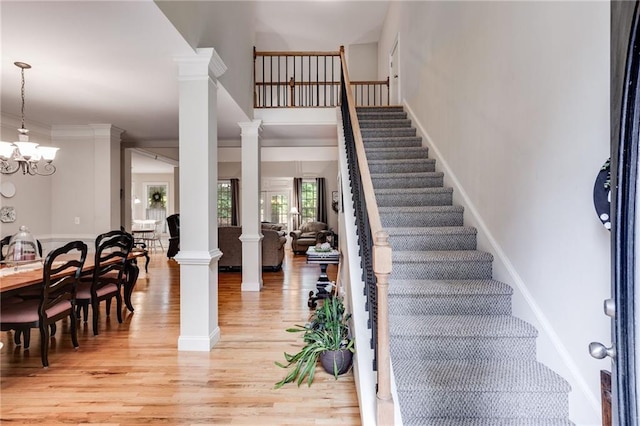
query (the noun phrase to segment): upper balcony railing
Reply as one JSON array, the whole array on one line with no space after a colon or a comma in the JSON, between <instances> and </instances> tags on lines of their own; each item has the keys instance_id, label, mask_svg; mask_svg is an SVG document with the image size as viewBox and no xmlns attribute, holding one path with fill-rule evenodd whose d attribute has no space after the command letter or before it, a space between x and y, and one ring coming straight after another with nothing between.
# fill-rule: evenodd
<instances>
[{"instance_id":1,"label":"upper balcony railing","mask_svg":"<svg viewBox=\"0 0 640 426\"><path fill-rule=\"evenodd\" d=\"M314 52L258 52L254 47L254 108L269 108L336 107L341 105L341 92L340 88L341 64L340 54L343 50L342 46L340 51ZM351 82L357 106L372 106L389 105L389 79L383 81L355 81Z\"/></svg>"}]
</instances>

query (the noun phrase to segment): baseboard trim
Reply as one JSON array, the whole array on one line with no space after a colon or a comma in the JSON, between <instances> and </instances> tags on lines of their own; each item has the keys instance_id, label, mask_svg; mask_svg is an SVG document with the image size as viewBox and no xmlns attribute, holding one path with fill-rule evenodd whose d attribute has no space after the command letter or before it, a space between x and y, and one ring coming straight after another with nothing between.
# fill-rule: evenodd
<instances>
[{"instance_id":1,"label":"baseboard trim","mask_svg":"<svg viewBox=\"0 0 640 426\"><path fill-rule=\"evenodd\" d=\"M211 333L208 337L204 336L180 336L178 339L178 351L190 351L209 352L215 345L220 339L220 330L217 326Z\"/></svg>"}]
</instances>

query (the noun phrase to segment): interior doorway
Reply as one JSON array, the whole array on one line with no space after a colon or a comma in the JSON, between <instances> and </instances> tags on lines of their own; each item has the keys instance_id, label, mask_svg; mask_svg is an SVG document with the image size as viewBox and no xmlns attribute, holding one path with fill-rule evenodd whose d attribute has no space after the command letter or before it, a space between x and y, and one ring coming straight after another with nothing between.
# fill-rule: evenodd
<instances>
[{"instance_id":1,"label":"interior doorway","mask_svg":"<svg viewBox=\"0 0 640 426\"><path fill-rule=\"evenodd\" d=\"M390 89L390 96L389 100L390 104L394 105L398 105L401 103L400 94L400 84L399 61L399 33L396 38L390 53L389 58L389 63Z\"/></svg>"},{"instance_id":2,"label":"interior doorway","mask_svg":"<svg viewBox=\"0 0 640 426\"><path fill-rule=\"evenodd\" d=\"M261 221L280 224L290 230L289 218L290 206L290 191L263 191L261 195Z\"/></svg>"}]
</instances>

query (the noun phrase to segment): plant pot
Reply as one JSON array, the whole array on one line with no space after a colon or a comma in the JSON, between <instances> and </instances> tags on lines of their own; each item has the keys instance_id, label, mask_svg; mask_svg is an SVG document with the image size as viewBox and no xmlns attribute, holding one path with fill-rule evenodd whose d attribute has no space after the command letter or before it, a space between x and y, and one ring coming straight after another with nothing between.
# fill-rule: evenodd
<instances>
[{"instance_id":1,"label":"plant pot","mask_svg":"<svg viewBox=\"0 0 640 426\"><path fill-rule=\"evenodd\" d=\"M342 349L340 350L333 350L322 352L319 357L321 364L326 372L335 376L343 374L347 372L351 366L352 362L352 352L347 349Z\"/></svg>"}]
</instances>

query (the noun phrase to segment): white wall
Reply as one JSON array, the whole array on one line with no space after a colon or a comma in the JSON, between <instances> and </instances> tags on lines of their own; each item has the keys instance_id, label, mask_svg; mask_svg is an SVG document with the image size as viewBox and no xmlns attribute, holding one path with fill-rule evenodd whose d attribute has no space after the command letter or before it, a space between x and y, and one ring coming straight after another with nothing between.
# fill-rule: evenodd
<instances>
[{"instance_id":1,"label":"white wall","mask_svg":"<svg viewBox=\"0 0 640 426\"><path fill-rule=\"evenodd\" d=\"M355 44L349 45L346 49L346 53L348 66L349 76L352 81L368 81L377 80L378 50L378 43L367 43L365 44ZM385 76L380 79L386 79L386 74Z\"/></svg>"},{"instance_id":2,"label":"white wall","mask_svg":"<svg viewBox=\"0 0 640 426\"><path fill-rule=\"evenodd\" d=\"M240 2L221 1L179 2L156 1L156 4L190 45L194 48L214 47L228 69L219 79L221 83L248 117L253 117L253 68L254 24L254 7L253 2L244 1ZM203 31L206 26L210 30Z\"/></svg>"},{"instance_id":3,"label":"white wall","mask_svg":"<svg viewBox=\"0 0 640 426\"><path fill-rule=\"evenodd\" d=\"M608 319L602 314L602 302L610 294L610 235L599 222L592 204L593 183L600 168L609 155L609 4L605 2L392 2L379 45L379 77L386 75L388 55L398 32L400 37L400 68L403 98L423 132L441 169L449 167L448 184L456 185L456 202L467 205L465 220L480 228L479 245L495 254L494 275L514 287L514 314L534 324L539 329L538 358L571 382L571 419L578 424L599 424L599 369L610 369L609 362L593 360L586 351L590 341L610 342Z\"/></svg>"}]
</instances>

